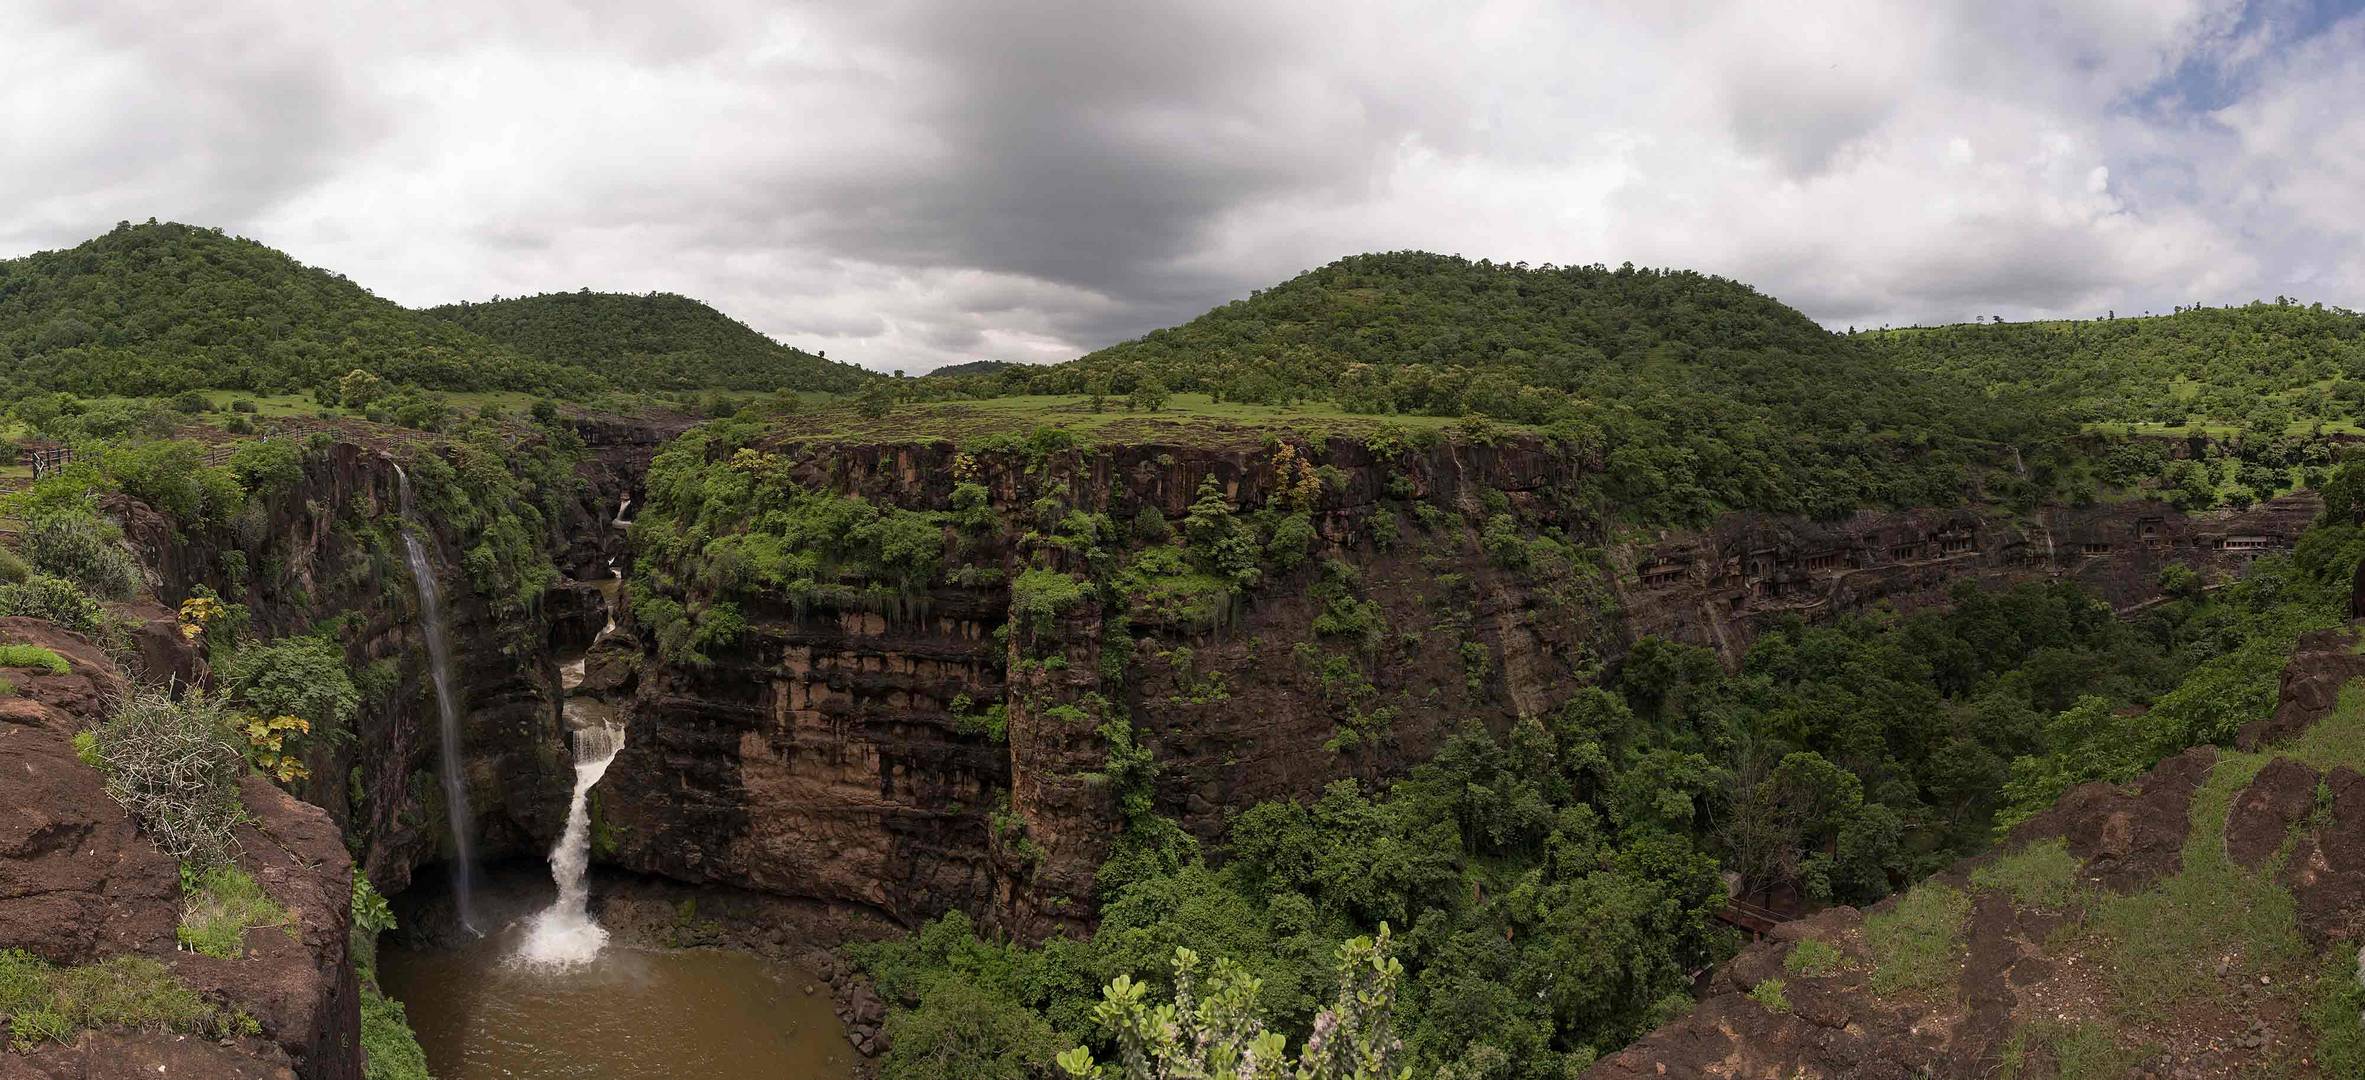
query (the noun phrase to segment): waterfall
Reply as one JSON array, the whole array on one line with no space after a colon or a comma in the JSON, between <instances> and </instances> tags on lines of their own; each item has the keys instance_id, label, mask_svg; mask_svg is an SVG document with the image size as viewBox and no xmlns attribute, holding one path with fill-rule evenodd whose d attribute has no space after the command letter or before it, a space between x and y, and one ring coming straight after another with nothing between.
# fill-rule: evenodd
<instances>
[{"instance_id":1,"label":"waterfall","mask_svg":"<svg viewBox=\"0 0 2365 1080\"><path fill-rule=\"evenodd\" d=\"M580 728L575 733L576 778L565 831L549 857L559 896L552 906L534 917L515 958L529 965L566 967L595 959L608 938L607 932L589 916L587 876L590 848L588 797L624 744L624 727L608 721Z\"/></svg>"},{"instance_id":2,"label":"waterfall","mask_svg":"<svg viewBox=\"0 0 2365 1080\"><path fill-rule=\"evenodd\" d=\"M397 476L401 530L408 565L418 592L423 633L429 650L430 672L440 716L440 776L446 799L448 820L457 853L453 873L457 909L462 925L476 934L472 894L474 871L472 818L466 792L456 696L452 684L450 651L442 618L438 586L424 546L411 526L411 491L406 472L389 458Z\"/></svg>"}]
</instances>

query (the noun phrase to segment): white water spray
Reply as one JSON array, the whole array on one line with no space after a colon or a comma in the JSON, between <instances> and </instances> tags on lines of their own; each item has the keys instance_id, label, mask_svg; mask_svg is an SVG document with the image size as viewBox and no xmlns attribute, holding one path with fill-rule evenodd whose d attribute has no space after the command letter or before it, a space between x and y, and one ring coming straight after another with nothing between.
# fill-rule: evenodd
<instances>
[{"instance_id":1,"label":"white water spray","mask_svg":"<svg viewBox=\"0 0 2365 1080\"><path fill-rule=\"evenodd\" d=\"M599 723L575 731L576 779L565 832L549 857L559 896L552 906L532 918L515 958L521 963L538 966L567 967L595 960L609 935L589 914L587 875L590 851L588 796L622 748L625 734L621 724Z\"/></svg>"},{"instance_id":2,"label":"white water spray","mask_svg":"<svg viewBox=\"0 0 2365 1080\"><path fill-rule=\"evenodd\" d=\"M424 547L411 526L411 493L406 472L389 457L397 476L400 523L407 563L418 592L422 630L429 652L431 680L436 694L440 723L440 774L456 856L453 871L456 907L462 925L472 933L482 933L476 928L472 894L474 870L472 817L466 790L456 697L452 684L450 652L440 609L440 596L433 569Z\"/></svg>"}]
</instances>

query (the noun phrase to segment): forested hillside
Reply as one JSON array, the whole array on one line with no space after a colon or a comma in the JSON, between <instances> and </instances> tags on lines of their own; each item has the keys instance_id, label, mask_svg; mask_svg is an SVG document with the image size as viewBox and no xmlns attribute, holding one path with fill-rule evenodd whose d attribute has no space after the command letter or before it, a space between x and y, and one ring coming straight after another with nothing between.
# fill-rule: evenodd
<instances>
[{"instance_id":1,"label":"forested hillside","mask_svg":"<svg viewBox=\"0 0 2365 1080\"><path fill-rule=\"evenodd\" d=\"M373 294L338 273L306 266L267 246L213 229L153 222L124 225L75 247L0 262L0 401L49 390L87 396L163 396L194 389L240 390L265 395L315 391L335 400L339 379L359 369L396 387L438 391L516 391L576 399L601 391L791 390L845 392L869 378L861 369L781 345L697 301L670 295L560 294L415 312Z\"/></svg>"},{"instance_id":2,"label":"forested hillside","mask_svg":"<svg viewBox=\"0 0 2365 1080\"><path fill-rule=\"evenodd\" d=\"M1737 282L1685 271L1510 265L1414 252L1349 257L1176 326L1049 368L1012 369L956 381L979 393L1084 393L1125 396L1146 383L1245 403L1327 399L1352 412L1483 416L1550 426L1560 438L1605 449L1610 502L1644 520L1698 522L1722 510L1744 508L1834 516L1864 506L1946 505L2017 480L1984 476L2022 449L2024 455L2054 450L2069 429L2048 402L2029 394L1987 391L1944 373L1910 369Z\"/></svg>"},{"instance_id":3,"label":"forested hillside","mask_svg":"<svg viewBox=\"0 0 2365 1080\"><path fill-rule=\"evenodd\" d=\"M75 247L0 262L0 398L46 389L86 395L161 395L201 387L276 393L323 386L359 367L394 382L448 390L518 389L560 394L587 390L596 381L584 371L530 357L373 295L341 275L305 266L269 247L212 229L155 222L125 225Z\"/></svg>"},{"instance_id":4,"label":"forested hillside","mask_svg":"<svg viewBox=\"0 0 2365 1080\"><path fill-rule=\"evenodd\" d=\"M852 391L872 376L860 368L785 346L697 300L672 294L630 295L584 291L432 307L425 312L545 361L587 368L618 385L656 389L696 389Z\"/></svg>"},{"instance_id":5,"label":"forested hillside","mask_svg":"<svg viewBox=\"0 0 2365 1080\"><path fill-rule=\"evenodd\" d=\"M1885 331L1856 335L1903 369L1960 377L1982 387L2035 394L2058 402L2082 421L2184 427L2190 423L2277 436L2296 424L2356 424L2365 417L2365 315L2326 305L2280 301L2222 308L2198 307L2163 316L2006 324L2001 322Z\"/></svg>"}]
</instances>

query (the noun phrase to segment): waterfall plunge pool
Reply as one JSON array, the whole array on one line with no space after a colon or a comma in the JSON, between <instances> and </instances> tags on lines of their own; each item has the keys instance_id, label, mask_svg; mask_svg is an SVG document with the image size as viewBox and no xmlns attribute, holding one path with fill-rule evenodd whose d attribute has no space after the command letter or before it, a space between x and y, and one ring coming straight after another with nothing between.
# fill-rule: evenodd
<instances>
[{"instance_id":1,"label":"waterfall plunge pool","mask_svg":"<svg viewBox=\"0 0 2365 1080\"><path fill-rule=\"evenodd\" d=\"M611 940L590 961L562 968L518 962L534 915L550 905L553 894L546 866L524 864L488 867L477 907L501 929L473 939L459 934L437 934L424 943L399 930L381 945L380 982L387 993L403 1003L437 1080L586 1080L748 1078L843 1080L853 1077L854 1054L835 1015L828 986L795 966L728 949L649 949Z\"/></svg>"}]
</instances>

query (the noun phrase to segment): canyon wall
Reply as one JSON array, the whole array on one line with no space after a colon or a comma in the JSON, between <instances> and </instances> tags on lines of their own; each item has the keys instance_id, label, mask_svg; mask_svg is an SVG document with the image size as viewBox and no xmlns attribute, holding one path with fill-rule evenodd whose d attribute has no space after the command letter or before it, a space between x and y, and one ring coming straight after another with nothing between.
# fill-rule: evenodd
<instances>
[{"instance_id":1,"label":"canyon wall","mask_svg":"<svg viewBox=\"0 0 2365 1080\"><path fill-rule=\"evenodd\" d=\"M224 529L188 534L134 501L118 499L109 508L121 517L164 605L175 606L201 585L248 609L254 630L263 638L310 632L341 620L350 666L365 674L362 705L349 740L316 740L298 795L329 812L354 845L355 858L389 895L407 888L414 869L448 859L451 845L437 772L436 712L413 580L400 552L398 478L389 453L411 454L434 445L415 433L352 427L319 442L295 485L261 498L248 514ZM482 857L539 856L562 830L573 774L560 729L561 690L552 644L582 643L605 618L595 585L563 583L526 611L502 611L471 588L459 568L471 538L423 514L417 522L439 579L462 705L463 753ZM625 531L613 523L619 504L639 487L651 452L682 425L583 418L576 428L584 442L574 498L541 544L567 578L597 579L625 555Z\"/></svg>"},{"instance_id":2,"label":"canyon wall","mask_svg":"<svg viewBox=\"0 0 2365 1080\"><path fill-rule=\"evenodd\" d=\"M2240 511L2187 515L2155 501L2045 510L2025 517L1986 509L1861 514L1835 524L1739 513L1701 530L1615 535L1589 512L1588 463L1529 439L1377 449L1343 437L1289 448L1309 471L1290 472L1277 444L1245 436L1232 445L1150 443L1034 453L1009 448L963 455L947 442L775 445L800 485L908 509L947 510L963 475L986 487L1001 527L979 536L947 528L948 566L964 571L911 595L851 606L757 595L738 598L749 628L703 664L669 661L626 628L608 685L635 691L635 735L601 791L602 857L632 869L849 905L906 926L953 907L1030 938L1089 922L1093 874L1125 828L1127 791L1112 730L1122 730L1156 762L1148 805L1203 839L1219 835L1231 814L1265 799L1308 796L1333 779L1390 775L1424 758L1460 724L1492 727L1553 709L1646 634L1712 647L1732 660L1770 620L1944 604L1955 585L2077 580L2128 612L2159 599L2161 570L2179 562L2221 581L2261 553L2289 549L2318 506L2303 494ZM1243 516L1281 504L1318 470L1312 557L1266 574L1208 622L1123 569L1162 542L1128 529L1148 508L1179 524L1208 480ZM1064 572L1108 596L1044 617L1012 619L1012 580L1030 567ZM1059 512L1106 514L1124 536L1090 545L1058 537ZM1363 607L1362 630L1338 631L1339 600ZM1561 539L1575 558L1558 563L1537 537ZM1000 705L1001 730L978 719Z\"/></svg>"}]
</instances>

